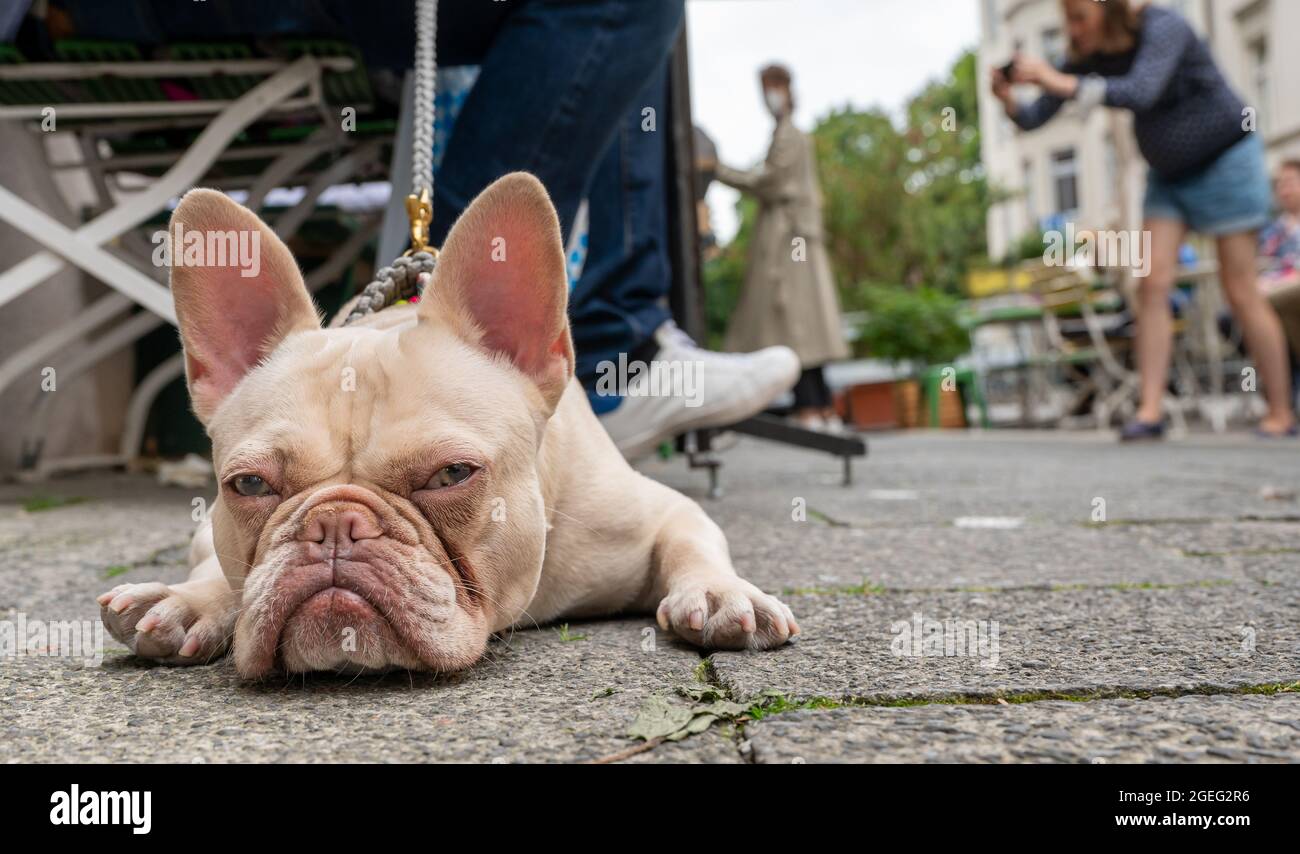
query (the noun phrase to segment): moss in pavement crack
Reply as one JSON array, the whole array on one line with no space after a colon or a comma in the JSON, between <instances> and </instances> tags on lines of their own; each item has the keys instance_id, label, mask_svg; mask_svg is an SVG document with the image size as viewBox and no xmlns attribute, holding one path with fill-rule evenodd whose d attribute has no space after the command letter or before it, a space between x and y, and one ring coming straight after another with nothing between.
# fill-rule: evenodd
<instances>
[{"instance_id":1,"label":"moss in pavement crack","mask_svg":"<svg viewBox=\"0 0 1300 854\"><path fill-rule=\"evenodd\" d=\"M23 501L22 507L25 512L32 513L41 512L86 502L88 498L81 496L65 496L37 494L29 497Z\"/></svg>"},{"instance_id":2,"label":"moss in pavement crack","mask_svg":"<svg viewBox=\"0 0 1300 854\"><path fill-rule=\"evenodd\" d=\"M860 708L901 708L932 705L1017 705L1048 701L1085 702L1115 699L1130 699L1175 698L1187 696L1228 696L1237 695L1270 696L1300 692L1300 681L1287 683L1264 683L1229 689L1206 686L1184 690L1131 690L1080 692L1064 692L1042 691L905 698L896 699L861 697L836 698L824 696L793 700L778 692L766 692L746 710L749 720L761 720L767 717L788 712L811 709Z\"/></svg>"},{"instance_id":3,"label":"moss in pavement crack","mask_svg":"<svg viewBox=\"0 0 1300 854\"><path fill-rule=\"evenodd\" d=\"M792 699L782 692L770 689L744 702L736 701L718 676L712 657L705 657L695 669L696 684L677 687L677 695L692 701L689 706L672 708L662 696L654 696L646 703L628 735L650 742L677 741L711 730L716 723L729 728L732 740L744 759L750 758L743 748L747 724L795 711L846 708L904 708L934 705L1018 705L1049 701L1082 702L1119 699L1177 698L1187 696L1272 696L1300 692L1300 681L1256 684L1227 689L1214 686L1200 686L1188 689L1130 690L1107 690L1074 692L1038 691L900 698L815 696L802 699Z\"/></svg>"}]
</instances>

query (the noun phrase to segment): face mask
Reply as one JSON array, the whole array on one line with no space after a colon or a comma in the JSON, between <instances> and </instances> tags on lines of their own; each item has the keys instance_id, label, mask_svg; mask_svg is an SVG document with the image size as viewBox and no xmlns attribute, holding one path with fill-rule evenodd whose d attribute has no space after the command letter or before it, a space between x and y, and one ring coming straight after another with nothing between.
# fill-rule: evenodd
<instances>
[{"instance_id":1,"label":"face mask","mask_svg":"<svg viewBox=\"0 0 1300 854\"><path fill-rule=\"evenodd\" d=\"M784 94L775 90L769 90L765 92L765 100L768 108L774 115L784 115L787 107L787 100Z\"/></svg>"}]
</instances>

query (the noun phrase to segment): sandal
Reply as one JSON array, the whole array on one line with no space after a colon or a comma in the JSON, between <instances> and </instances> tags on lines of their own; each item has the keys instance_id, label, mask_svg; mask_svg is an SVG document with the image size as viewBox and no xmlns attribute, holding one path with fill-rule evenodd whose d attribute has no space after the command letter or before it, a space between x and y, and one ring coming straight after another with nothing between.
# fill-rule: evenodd
<instances>
[{"instance_id":1,"label":"sandal","mask_svg":"<svg viewBox=\"0 0 1300 854\"><path fill-rule=\"evenodd\" d=\"M1121 442L1153 441L1165 439L1166 423L1162 421L1151 423L1135 419L1128 422L1121 431L1120 436Z\"/></svg>"}]
</instances>

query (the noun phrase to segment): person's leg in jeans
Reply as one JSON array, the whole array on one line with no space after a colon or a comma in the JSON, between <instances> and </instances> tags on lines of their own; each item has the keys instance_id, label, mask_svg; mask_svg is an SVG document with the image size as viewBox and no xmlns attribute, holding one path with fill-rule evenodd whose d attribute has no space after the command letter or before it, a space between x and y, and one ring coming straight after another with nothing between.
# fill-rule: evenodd
<instances>
[{"instance_id":1,"label":"person's leg in jeans","mask_svg":"<svg viewBox=\"0 0 1300 854\"><path fill-rule=\"evenodd\" d=\"M620 398L596 393L597 371L602 364L617 363L620 353L628 353L628 360L650 361L659 349L653 335L671 317L666 302L671 277L666 242L667 234L665 173L667 128L658 126L665 113L667 66L664 62L639 95L635 107L621 122L593 177L588 196L589 208L588 250L583 271L571 294L569 311L576 355L576 375L588 390L594 408L600 415L617 407ZM642 110L652 108L655 121L653 130L647 130Z\"/></svg>"},{"instance_id":2,"label":"person's leg in jeans","mask_svg":"<svg viewBox=\"0 0 1300 854\"><path fill-rule=\"evenodd\" d=\"M594 170L622 118L631 110L646 80L664 63L682 20L684 0L533 0L524 3L505 20L483 59L479 76L459 115L436 179L432 241L440 245L455 219L484 187L508 172L523 170L534 174L545 184L556 206L566 240Z\"/></svg>"}]
</instances>

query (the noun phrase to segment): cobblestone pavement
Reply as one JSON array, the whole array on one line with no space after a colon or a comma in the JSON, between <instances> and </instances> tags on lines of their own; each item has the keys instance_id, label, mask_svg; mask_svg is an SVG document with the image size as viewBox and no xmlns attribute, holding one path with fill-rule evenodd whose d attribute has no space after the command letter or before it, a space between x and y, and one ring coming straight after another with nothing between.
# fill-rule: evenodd
<instances>
[{"instance_id":1,"label":"cobblestone pavement","mask_svg":"<svg viewBox=\"0 0 1300 854\"><path fill-rule=\"evenodd\" d=\"M1300 760L1300 444L1200 438L1157 446L1123 447L1093 435L996 433L875 436L852 487L841 487L835 459L749 440L723 455L723 497L703 502L728 533L738 571L791 603L805 632L800 642L769 653L718 653L706 659L637 616L518 631L493 643L488 658L468 673L441 677L405 674L349 679L319 675L266 685L242 685L227 663L178 670L135 661L109 637L101 666L46 654L0 658L0 761L682 761L1239 762ZM181 580L195 492L157 486L142 476L100 476L0 487L0 621L96 619L95 594L121 581ZM677 459L646 464L646 472L702 499L704 477ZM628 734L675 728L681 739L647 743Z\"/></svg>"}]
</instances>

